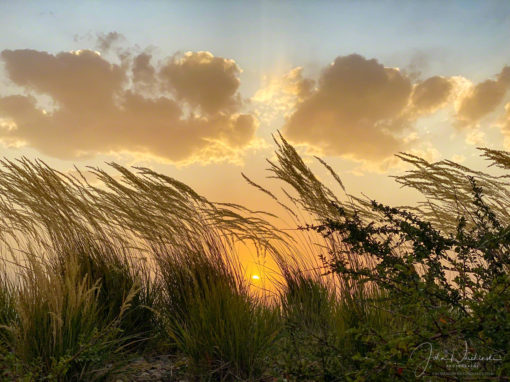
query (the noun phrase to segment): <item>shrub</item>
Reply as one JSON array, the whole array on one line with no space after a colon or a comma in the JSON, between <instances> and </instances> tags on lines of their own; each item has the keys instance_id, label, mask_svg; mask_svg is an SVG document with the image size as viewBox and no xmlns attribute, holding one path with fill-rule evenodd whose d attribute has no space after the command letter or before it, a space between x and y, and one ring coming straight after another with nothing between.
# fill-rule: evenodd
<instances>
[{"instance_id":1,"label":"shrub","mask_svg":"<svg viewBox=\"0 0 510 382\"><path fill-rule=\"evenodd\" d=\"M357 378L366 379L391 380L398 377L411 378L422 376L441 376L457 378L467 371L487 376L505 376L510 369L509 341L510 333L510 278L508 273L510 264L510 227L503 226L483 199L482 190L471 177L474 209L473 225L467 229L465 217L460 217L456 234L446 234L434 228L431 223L402 208L391 208L373 201L372 208L380 217L377 221L363 222L356 214L348 215L340 206L337 211L341 217L314 228L327 236L336 234L345 245L344 250L330 251L330 265L332 270L346 279L363 284L374 284L384 291L391 314L400 319L401 326L394 325L388 330L381 330L367 322L356 328L357 334L366 346L366 350L353 357L359 368L351 374ZM353 267L347 259L347 255L352 256L369 257L373 259L370 266Z\"/></svg>"}]
</instances>

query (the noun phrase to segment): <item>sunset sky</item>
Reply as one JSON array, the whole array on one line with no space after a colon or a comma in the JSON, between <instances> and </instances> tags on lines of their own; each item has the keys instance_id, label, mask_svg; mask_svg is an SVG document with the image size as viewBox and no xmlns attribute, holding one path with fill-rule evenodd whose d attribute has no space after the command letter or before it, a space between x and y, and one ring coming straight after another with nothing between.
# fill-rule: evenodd
<instances>
[{"instance_id":1,"label":"sunset sky","mask_svg":"<svg viewBox=\"0 0 510 382\"><path fill-rule=\"evenodd\" d=\"M409 203L414 194L402 192L389 177L406 169L393 155L402 150L431 160L448 159L483 170L476 146L510 150L510 22L510 1L453 2L355 1L168 1L0 2L0 148L1 156L39 158L64 171L115 161L125 165L146 166L179 179L214 201L236 202L258 209L271 209L270 200L241 179L241 172L267 187L280 186L265 179L266 158L272 159L275 147L270 136L278 130L318 169L312 155L319 155L335 168L352 194L363 193L391 204Z\"/></svg>"}]
</instances>

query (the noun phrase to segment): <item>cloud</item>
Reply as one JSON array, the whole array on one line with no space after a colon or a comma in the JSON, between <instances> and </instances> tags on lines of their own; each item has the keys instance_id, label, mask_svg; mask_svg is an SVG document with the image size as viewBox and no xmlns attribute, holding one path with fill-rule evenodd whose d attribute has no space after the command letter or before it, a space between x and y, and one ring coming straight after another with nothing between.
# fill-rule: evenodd
<instances>
[{"instance_id":1,"label":"cloud","mask_svg":"<svg viewBox=\"0 0 510 382\"><path fill-rule=\"evenodd\" d=\"M477 146L481 146L485 144L486 135L483 131L475 129L471 130L470 129L465 138L465 142L470 145Z\"/></svg>"},{"instance_id":2,"label":"cloud","mask_svg":"<svg viewBox=\"0 0 510 382\"><path fill-rule=\"evenodd\" d=\"M439 76L433 76L419 83L415 86L411 97L411 101L415 109L420 113L431 113L444 106L445 106L451 94L455 84L450 79Z\"/></svg>"},{"instance_id":3,"label":"cloud","mask_svg":"<svg viewBox=\"0 0 510 382\"><path fill-rule=\"evenodd\" d=\"M510 67L504 67L497 77L474 86L467 78L456 76L451 77L433 76L419 81L414 75L395 68L386 67L374 59L369 59L356 54L338 57L321 72L316 84L304 77L301 68L296 68L278 80L271 80L252 99L266 105L274 104L285 115L284 134L293 144L301 144L313 150L320 150L323 155L337 156L366 163L366 167L384 169L394 164L393 155L400 151L411 152L424 149L426 143L419 133L416 121L431 115L440 109L450 106L457 123L472 124L493 110L502 102L510 84ZM485 140L485 133L477 131L466 136L466 144L479 144Z\"/></svg>"},{"instance_id":4,"label":"cloud","mask_svg":"<svg viewBox=\"0 0 510 382\"><path fill-rule=\"evenodd\" d=\"M125 37L121 34L115 31L106 34L102 33L101 33L97 35L96 45L98 49L102 52L107 52L116 44L120 42L125 41Z\"/></svg>"},{"instance_id":5,"label":"cloud","mask_svg":"<svg viewBox=\"0 0 510 382\"><path fill-rule=\"evenodd\" d=\"M15 84L35 93L49 95L58 104L74 111L87 111L91 109L97 109L112 108L114 101L113 95L121 91L126 79L125 73L119 66L110 64L95 52L87 50L61 53L54 55L33 50L5 50L0 53L0 57L4 62L8 78Z\"/></svg>"},{"instance_id":6,"label":"cloud","mask_svg":"<svg viewBox=\"0 0 510 382\"><path fill-rule=\"evenodd\" d=\"M240 69L233 60L215 57L210 52L188 52L182 56L174 56L161 68L160 76L167 89L173 92L179 100L187 102L190 106L199 108L203 113L214 114L221 111L237 110L242 100L237 92L240 82L239 77Z\"/></svg>"},{"instance_id":7,"label":"cloud","mask_svg":"<svg viewBox=\"0 0 510 382\"><path fill-rule=\"evenodd\" d=\"M282 76L264 76L262 86L251 98L251 102L255 103L261 120L268 124L285 115L299 102L310 96L314 89L314 81L303 77L303 67L297 67Z\"/></svg>"},{"instance_id":8,"label":"cloud","mask_svg":"<svg viewBox=\"0 0 510 382\"><path fill-rule=\"evenodd\" d=\"M132 80L134 85L138 90L151 92L155 90L158 84L155 67L151 63L152 56L148 53L144 52L139 54L133 59L132 66Z\"/></svg>"},{"instance_id":9,"label":"cloud","mask_svg":"<svg viewBox=\"0 0 510 382\"><path fill-rule=\"evenodd\" d=\"M366 59L359 55L354 54L349 56L337 57L331 65L324 69L319 79L317 88L299 101L283 128L283 134L295 143L309 144L321 148L326 155L337 155L361 160L380 161L405 148L401 136L408 123L405 114L413 88L411 80L397 69L385 67L374 59Z\"/></svg>"},{"instance_id":10,"label":"cloud","mask_svg":"<svg viewBox=\"0 0 510 382\"><path fill-rule=\"evenodd\" d=\"M475 85L470 90L460 101L457 112L458 126L469 126L474 124L491 112L503 101L504 97L510 86L510 67L505 66L495 80L489 79Z\"/></svg>"},{"instance_id":11,"label":"cloud","mask_svg":"<svg viewBox=\"0 0 510 382\"><path fill-rule=\"evenodd\" d=\"M53 54L32 50L3 50L0 55L5 65L5 72L10 81L24 89L24 93L0 96L0 139L5 142L22 142L54 157L69 159L111 152L130 152L152 156L168 161L186 163L196 161L238 160L241 152L255 142L254 136L258 123L254 115L241 113L242 105L238 91L240 70L234 62L205 52L189 53L169 59L161 66L153 66L149 53L142 53L130 59L129 65L115 65L91 50ZM40 96L48 96L54 103L52 110L44 110L37 104Z\"/></svg>"},{"instance_id":12,"label":"cloud","mask_svg":"<svg viewBox=\"0 0 510 382\"><path fill-rule=\"evenodd\" d=\"M508 102L505 106L505 112L503 116L502 120L500 124L501 132L504 138L504 145L507 150L510 150L510 102Z\"/></svg>"},{"instance_id":13,"label":"cloud","mask_svg":"<svg viewBox=\"0 0 510 382\"><path fill-rule=\"evenodd\" d=\"M303 77L303 69L304 68L300 67L295 68L285 75L284 75L282 83L283 87L282 86L283 91L289 94L296 96L299 102L303 100L311 95L314 89L314 81Z\"/></svg>"}]
</instances>

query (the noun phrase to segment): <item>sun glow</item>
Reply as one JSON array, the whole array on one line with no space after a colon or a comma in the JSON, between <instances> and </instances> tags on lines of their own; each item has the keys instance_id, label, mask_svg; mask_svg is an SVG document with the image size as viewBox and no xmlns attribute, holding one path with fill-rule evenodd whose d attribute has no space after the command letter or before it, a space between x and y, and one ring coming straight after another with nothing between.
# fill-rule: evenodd
<instances>
[{"instance_id":1,"label":"sun glow","mask_svg":"<svg viewBox=\"0 0 510 382\"><path fill-rule=\"evenodd\" d=\"M255 274L250 277L254 280L260 280L260 276L256 274Z\"/></svg>"}]
</instances>

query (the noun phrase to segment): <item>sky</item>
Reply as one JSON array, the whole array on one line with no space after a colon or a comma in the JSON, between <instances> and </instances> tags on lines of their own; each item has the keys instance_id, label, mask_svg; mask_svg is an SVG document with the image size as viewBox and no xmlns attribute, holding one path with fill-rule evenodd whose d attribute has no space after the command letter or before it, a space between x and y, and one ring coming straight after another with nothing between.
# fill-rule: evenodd
<instances>
[{"instance_id":1,"label":"sky","mask_svg":"<svg viewBox=\"0 0 510 382\"><path fill-rule=\"evenodd\" d=\"M269 188L282 186L268 179L266 158L274 158L272 135L279 130L326 183L330 181L312 156L322 156L339 174L350 193L366 195L390 204L408 204L417 194L399 188L390 177L407 169L394 155L399 152L413 153L431 161L448 159L482 170L485 165L475 149L480 146L510 150L510 13L509 1L203 1L48 1L0 2L0 156L11 159L20 157L39 158L63 171L111 162L148 167L181 180L212 201L239 203L255 209L273 209L272 200L246 183L240 173Z\"/></svg>"}]
</instances>

